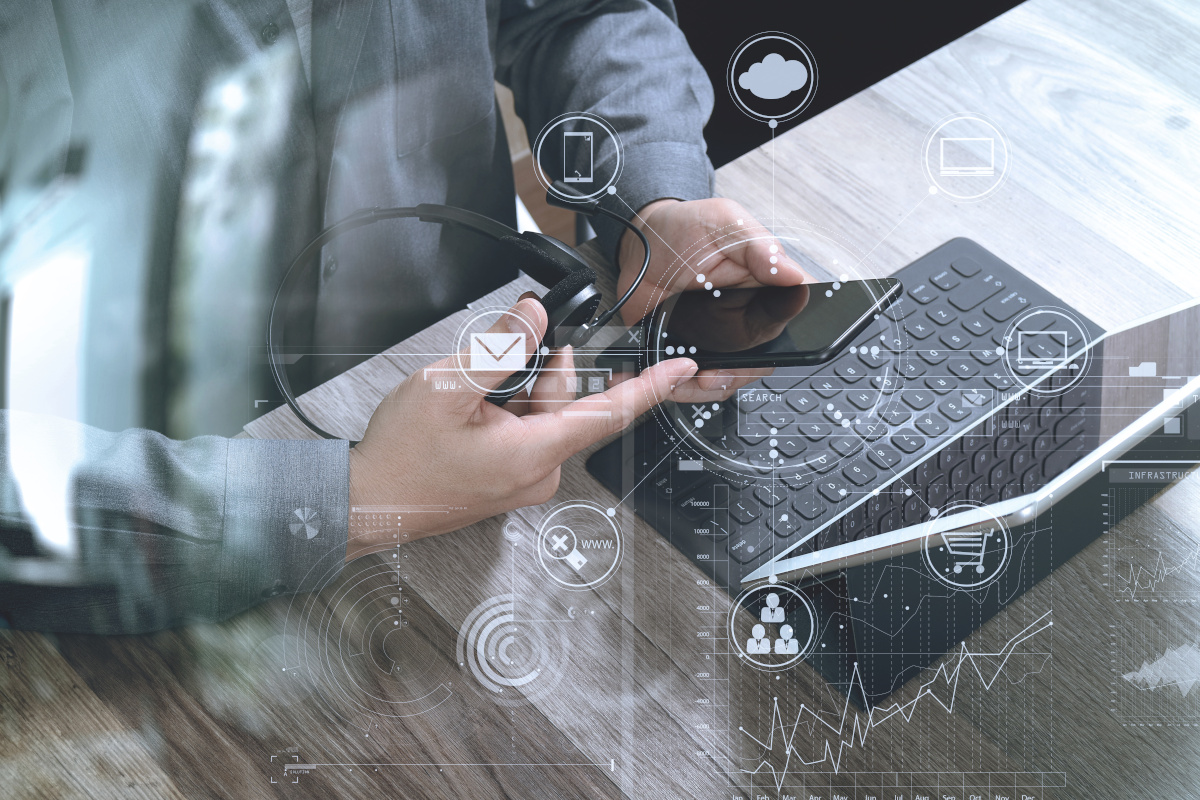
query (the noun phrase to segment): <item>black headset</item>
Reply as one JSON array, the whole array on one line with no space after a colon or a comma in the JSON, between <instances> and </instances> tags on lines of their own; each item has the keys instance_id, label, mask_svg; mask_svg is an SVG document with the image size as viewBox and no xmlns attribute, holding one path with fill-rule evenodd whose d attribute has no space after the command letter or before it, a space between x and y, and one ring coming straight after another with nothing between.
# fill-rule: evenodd
<instances>
[{"instance_id":1,"label":"black headset","mask_svg":"<svg viewBox=\"0 0 1200 800\"><path fill-rule=\"evenodd\" d=\"M583 345L624 306L645 277L650 259L650 244L642 231L628 220L589 199L565 200L574 193L559 182L547 195L548 203L590 216L601 215L619 222L638 237L645 253L638 276L621 298L607 311L596 316L602 297L596 286L597 275L579 252L556 238L535 232L519 232L489 217L462 208L433 204L404 207L363 209L326 228L308 243L288 268L276 292L268 318L267 347L273 378L289 407L306 426L326 439L342 439L318 426L303 412L293 394L280 351L284 335L284 312L295 302L296 288L315 266L320 249L342 234L382 220L405 218L458 226L493 239L518 254L520 268L541 284L552 288L540 299L549 321L543 341L523 368L486 395L487 401L500 405L512 398L534 379L546 362L543 350Z\"/></svg>"}]
</instances>

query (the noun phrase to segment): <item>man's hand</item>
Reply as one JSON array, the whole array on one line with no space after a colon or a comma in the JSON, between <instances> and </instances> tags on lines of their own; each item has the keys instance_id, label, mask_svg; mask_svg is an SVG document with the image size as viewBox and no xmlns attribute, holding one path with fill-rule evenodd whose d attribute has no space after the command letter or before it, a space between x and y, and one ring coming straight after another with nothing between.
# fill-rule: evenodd
<instances>
[{"instance_id":1,"label":"man's hand","mask_svg":"<svg viewBox=\"0 0 1200 800\"><path fill-rule=\"evenodd\" d=\"M574 400L572 354L568 347L551 357L528 399L523 393L499 408L474 391L433 391L432 378L454 372L417 372L394 389L376 408L362 441L350 451L350 506L420 505L447 512L422 515L422 531L407 530L408 540L455 530L498 513L551 500L558 487L561 463L580 450L622 429L693 376L697 366L689 359L672 359L604 392ZM539 345L547 324L546 312L536 299L523 299L494 327L493 332L524 333L525 361ZM395 544L394 531L353 538L347 547L347 559ZM472 373L472 380L488 388L496 388L509 376L503 372ZM457 358L453 356L431 365L430 369L454 370ZM537 330L537 340L531 341L530 328ZM528 326L517 322L514 315L528 321Z\"/></svg>"},{"instance_id":2,"label":"man's hand","mask_svg":"<svg viewBox=\"0 0 1200 800\"><path fill-rule=\"evenodd\" d=\"M787 257L778 241L736 201L715 198L695 201L659 200L644 206L634 221L650 240L651 259L645 280L622 310L623 321L630 326L649 313L667 295L683 291L704 290L704 285L696 280L699 273L716 288L748 288L764 286L793 286L813 280L798 264ZM700 371L695 380L679 385L671 398L679 402L700 402L728 398L734 390L768 374L771 370ZM643 259L641 242L629 231L621 239L618 255L619 269L618 296L634 282Z\"/></svg>"}]
</instances>

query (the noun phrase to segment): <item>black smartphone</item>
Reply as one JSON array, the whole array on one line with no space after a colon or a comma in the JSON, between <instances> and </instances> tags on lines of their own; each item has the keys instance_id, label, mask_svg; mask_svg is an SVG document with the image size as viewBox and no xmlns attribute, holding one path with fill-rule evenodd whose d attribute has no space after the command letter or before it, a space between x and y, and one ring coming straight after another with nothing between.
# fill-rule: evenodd
<instances>
[{"instance_id":1,"label":"black smartphone","mask_svg":"<svg viewBox=\"0 0 1200 800\"><path fill-rule=\"evenodd\" d=\"M682 355L694 359L701 369L729 369L818 365L832 360L902 294L903 286L897 278L883 278L782 287L686 291L668 298L640 326L641 353L618 344L597 358L597 367L628 370L633 354L640 367Z\"/></svg>"}]
</instances>

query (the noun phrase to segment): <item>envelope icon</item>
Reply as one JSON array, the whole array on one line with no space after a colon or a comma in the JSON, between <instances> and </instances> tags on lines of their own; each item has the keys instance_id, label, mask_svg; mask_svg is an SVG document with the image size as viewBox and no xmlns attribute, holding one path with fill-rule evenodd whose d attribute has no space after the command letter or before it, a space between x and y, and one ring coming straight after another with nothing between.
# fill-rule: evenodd
<instances>
[{"instance_id":1,"label":"envelope icon","mask_svg":"<svg viewBox=\"0 0 1200 800\"><path fill-rule=\"evenodd\" d=\"M475 371L479 370L513 372L520 370L525 366L526 358L523 333L500 333L489 332L470 334L470 370Z\"/></svg>"}]
</instances>

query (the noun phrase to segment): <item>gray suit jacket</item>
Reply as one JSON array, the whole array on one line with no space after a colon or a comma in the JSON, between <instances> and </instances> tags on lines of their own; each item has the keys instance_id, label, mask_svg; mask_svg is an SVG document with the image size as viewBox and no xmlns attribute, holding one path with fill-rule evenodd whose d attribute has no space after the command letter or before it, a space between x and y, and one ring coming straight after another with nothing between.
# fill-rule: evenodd
<instances>
[{"instance_id":1,"label":"gray suit jacket","mask_svg":"<svg viewBox=\"0 0 1200 800\"><path fill-rule=\"evenodd\" d=\"M712 105L711 87L675 24L669 0L313 0L310 52L292 61L286 120L267 149L242 148L237 173L259 173L261 227L252 257L237 261L206 238L252 218L241 199L228 209L194 193L200 161L191 135L204 121L206 95L216 81L285 48L299 47L285 0L197 0L191 3L43 1L0 8L0 260L7 287L36 266L20 239L40 199L84 152L83 168L53 219L74 219L88 234L87 295L80 333L79 426L12 411L0 417L0 615L17 627L131 633L194 620L220 620L274 594L312 589L332 574L346 554L348 463L346 443L230 440L197 434L232 432L241 422L228 400L257 392L246 354L262 341L268 302L283 268L320 226L365 206L447 202L513 223L512 173L492 80L509 85L531 132L564 111L591 110L615 124L623 140L625 164L612 209L624 215L658 197L708 197L713 176L700 133ZM466 237L414 222L373 230L327 251L301 344L361 352L382 350L511 278L515 270ZM596 233L611 254L620 234L616 226L599 222ZM328 362L313 370L316 381L347 366ZM597 168L615 154L601 150Z\"/></svg>"}]
</instances>

